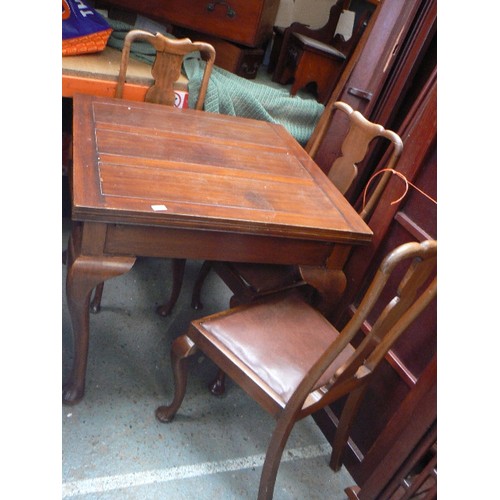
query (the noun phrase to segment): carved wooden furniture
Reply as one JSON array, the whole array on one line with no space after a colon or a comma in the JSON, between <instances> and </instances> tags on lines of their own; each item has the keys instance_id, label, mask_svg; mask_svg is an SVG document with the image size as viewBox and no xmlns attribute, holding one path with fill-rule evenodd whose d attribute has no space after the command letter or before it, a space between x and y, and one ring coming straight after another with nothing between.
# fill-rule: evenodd
<instances>
[{"instance_id":1,"label":"carved wooden furniture","mask_svg":"<svg viewBox=\"0 0 500 500\"><path fill-rule=\"evenodd\" d=\"M290 91L290 95L296 95L298 91L310 84L315 83L316 99L326 105L332 92L342 75L342 72L367 25L369 16L367 12L356 24L351 37L346 42L342 35L335 35L332 42L326 43L300 33L293 33L289 36L287 45L283 48L286 52L280 77L278 81L283 84L293 81Z\"/></svg>"},{"instance_id":2,"label":"carved wooden furniture","mask_svg":"<svg viewBox=\"0 0 500 500\"><path fill-rule=\"evenodd\" d=\"M436 176L438 165L436 150L437 139L436 30L436 0L391 0L381 2L366 31L366 44L359 46L348 65L352 70L336 88L333 97L346 102L372 120L385 123L399 134L404 142L405 148L398 164L398 171L424 192L437 199ZM361 490L360 498L386 498L383 491L393 479L407 480L402 474L408 458L418 451L420 438L426 439L425 424L431 425L436 416L435 396L436 392L435 358L437 330L436 307L435 302L402 337L381 364L378 375L373 380L352 429L344 464ZM332 317L334 324L342 325L353 311L364 290L366 276L372 273L387 250L405 242L437 237L436 205L416 190L410 187L408 195L396 203L404 191L404 183L393 175L369 222L375 236L368 250L354 251L344 269L349 280L338 308L343 318ZM336 135L340 120L333 119L313 159L327 172L331 164L330 151L337 152ZM341 405L334 405L326 411L318 411L313 417L329 441L333 442ZM379 164L378 160L365 164L369 167ZM361 168L359 176L371 176ZM423 405L422 395L431 395ZM379 392L384 390L385 398L381 401Z\"/></svg>"},{"instance_id":3,"label":"carved wooden furniture","mask_svg":"<svg viewBox=\"0 0 500 500\"><path fill-rule=\"evenodd\" d=\"M126 272L133 266L136 256L234 261L318 266L318 272L311 285L316 287L314 280L344 279L342 272L330 258L333 252L352 245L369 243L372 237L371 230L304 150L282 126L267 122L153 104L83 95L75 95L73 120L74 160L72 182L72 218L74 223L68 249L67 298L73 331L75 351L72 372L63 389L63 402L74 403L83 398L89 339L89 303L92 289L105 280Z\"/></svg>"},{"instance_id":4,"label":"carved wooden furniture","mask_svg":"<svg viewBox=\"0 0 500 500\"><path fill-rule=\"evenodd\" d=\"M296 95L298 91L313 83L315 84L317 99L325 105L328 101L332 91L341 77L343 69L360 38L368 21L363 18L357 25L352 35L347 42L341 36L335 37L332 44L325 44L300 34L295 34L291 37L287 60L284 72L284 79L289 71L293 74L293 83L290 91L290 95Z\"/></svg>"},{"instance_id":5,"label":"carved wooden furniture","mask_svg":"<svg viewBox=\"0 0 500 500\"><path fill-rule=\"evenodd\" d=\"M203 42L193 42L187 38L177 40L169 38L159 33L155 35L141 30L132 30L126 35L123 46L115 96L119 99L123 97L128 68L130 61L130 52L132 44L136 41L145 41L151 44L156 50L156 56L151 68L152 84L145 93L144 100L148 102L172 106L176 105L177 95L175 89L181 74L182 65L184 56L193 52L199 52L206 63L198 97L195 108L199 110L203 109L204 101L215 58L215 50L211 45ZM176 301L180 292L185 263L183 260L173 260L173 285L169 302L161 307L158 312L162 315L168 315ZM103 290L103 282L97 286L90 306L93 313L99 313Z\"/></svg>"},{"instance_id":6,"label":"carved wooden furniture","mask_svg":"<svg viewBox=\"0 0 500 500\"><path fill-rule=\"evenodd\" d=\"M420 445L437 416L436 407L436 380L434 362L438 330L435 301L405 333L380 366L379 376L375 377L366 399L359 411L359 419L370 419L370 427L355 423L351 432L351 442L346 459L346 466L356 482L365 493L360 498L378 498L378 494L397 480L406 482L407 458L418 452ZM421 88L421 94L414 108L410 110L400 130L405 146L398 168L399 172L423 192L410 187L408 194L396 203L404 191L404 182L395 176L391 178L370 220L370 226L376 235L369 249L353 253L345 268L349 281L339 305L339 314L332 317L335 324L344 324L355 309L364 289L365 277L371 274L386 249L410 241L421 241L430 237L437 238L437 206L426 194L437 200L436 173L437 166L436 143L437 96L436 71L429 82ZM335 429L335 416L339 415L340 408L334 405L328 412L315 414L315 419L323 429L328 429L327 422ZM383 403L376 394L385 387L390 387Z\"/></svg>"},{"instance_id":7,"label":"carved wooden furniture","mask_svg":"<svg viewBox=\"0 0 500 500\"><path fill-rule=\"evenodd\" d=\"M288 43L293 33L302 34L320 42L327 43L332 43L342 11L348 9L350 5L350 0L340 0L332 6L329 13L329 17L325 25L318 29L314 29L300 22L294 22L288 28L274 26L274 36L268 69L269 72L273 71L273 81L285 84L287 82L283 80L282 75L287 57L288 47Z\"/></svg>"},{"instance_id":8,"label":"carved wooden furniture","mask_svg":"<svg viewBox=\"0 0 500 500\"><path fill-rule=\"evenodd\" d=\"M351 425L370 381L379 364L400 336L437 295L436 265L437 261L437 241L429 240L422 243L412 242L395 248L383 261L354 315L340 332L316 310L294 293L242 306L192 321L187 333L175 339L171 351L175 388L173 401L170 405L157 408L156 415L161 422L170 422L178 411L185 395L187 382L188 358L200 350L230 376L252 398L276 418L277 423L268 446L259 488L259 500L271 499L282 454L295 422L342 398L347 397L335 437L330 465L336 471L342 464L342 453L347 442ZM369 317L373 327L365 336L362 332L363 324ZM378 299L382 297L384 306L380 309Z\"/></svg>"}]
</instances>

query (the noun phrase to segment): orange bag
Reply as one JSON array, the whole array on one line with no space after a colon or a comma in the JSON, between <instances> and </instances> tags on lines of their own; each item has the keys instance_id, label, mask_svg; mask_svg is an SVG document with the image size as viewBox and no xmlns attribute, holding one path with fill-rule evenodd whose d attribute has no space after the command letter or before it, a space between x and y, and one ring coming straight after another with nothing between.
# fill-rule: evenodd
<instances>
[{"instance_id":1,"label":"orange bag","mask_svg":"<svg viewBox=\"0 0 500 500\"><path fill-rule=\"evenodd\" d=\"M112 30L105 18L92 8L85 5L82 0L62 0L62 55L65 56L97 52L102 51L105 47Z\"/></svg>"}]
</instances>

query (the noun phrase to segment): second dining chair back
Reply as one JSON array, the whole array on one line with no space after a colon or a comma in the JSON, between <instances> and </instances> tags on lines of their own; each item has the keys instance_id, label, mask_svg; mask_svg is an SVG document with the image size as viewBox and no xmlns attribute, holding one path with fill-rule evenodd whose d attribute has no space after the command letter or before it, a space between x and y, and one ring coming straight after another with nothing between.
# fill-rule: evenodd
<instances>
[{"instance_id":1,"label":"second dining chair back","mask_svg":"<svg viewBox=\"0 0 500 500\"><path fill-rule=\"evenodd\" d=\"M250 302L259 297L287 289L305 285L304 279L298 266L205 261L202 266L193 290L192 299L192 308L197 309L202 309L201 292L204 281L212 268L232 291L231 305ZM379 138L389 141L390 153L386 168L394 168L402 152L403 144L398 135L390 130L386 130L382 125L370 122L359 112L354 110L347 104L343 102L336 102L333 106L333 111L340 111L347 116L349 123L349 128L343 140L340 153L329 170L328 175L334 185L344 194L357 176L358 170L357 165L364 160L374 139ZM390 172L386 172L380 179L375 189L369 196L369 201L359 214L367 222L390 177Z\"/></svg>"}]
</instances>

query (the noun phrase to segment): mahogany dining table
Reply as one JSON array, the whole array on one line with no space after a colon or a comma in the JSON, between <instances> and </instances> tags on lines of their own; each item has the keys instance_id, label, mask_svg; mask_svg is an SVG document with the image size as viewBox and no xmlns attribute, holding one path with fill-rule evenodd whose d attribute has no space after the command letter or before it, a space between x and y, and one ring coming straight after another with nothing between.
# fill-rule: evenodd
<instances>
[{"instance_id":1,"label":"mahogany dining table","mask_svg":"<svg viewBox=\"0 0 500 500\"><path fill-rule=\"evenodd\" d=\"M68 246L66 293L74 341L74 359L71 373L63 388L63 403L74 404L81 400L84 394L89 341L89 306L92 290L101 282L129 271L138 257L172 258L291 264L317 269L318 286L330 276L343 275L332 256L340 249L371 242L373 234L357 213L305 151L283 126L258 120L107 97L77 94L73 98L72 228Z\"/></svg>"}]
</instances>

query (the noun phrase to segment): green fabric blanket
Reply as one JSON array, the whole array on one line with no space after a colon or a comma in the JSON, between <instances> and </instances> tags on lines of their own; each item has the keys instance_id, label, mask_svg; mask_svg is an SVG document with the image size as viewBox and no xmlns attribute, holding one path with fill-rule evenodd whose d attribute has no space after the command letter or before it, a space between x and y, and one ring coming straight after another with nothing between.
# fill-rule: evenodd
<instances>
[{"instance_id":1,"label":"green fabric blanket","mask_svg":"<svg viewBox=\"0 0 500 500\"><path fill-rule=\"evenodd\" d=\"M214 66L209 82L204 107L204 111L238 116L262 120L283 125L302 146L307 142L315 127L325 107L313 99L306 99L296 96L292 97L286 89L279 89L245 79L218 67ZM196 57L186 57L184 61L184 70L189 81L188 85L189 95L189 106L194 107L199 91L203 74L203 61Z\"/></svg>"},{"instance_id":2,"label":"green fabric blanket","mask_svg":"<svg viewBox=\"0 0 500 500\"><path fill-rule=\"evenodd\" d=\"M291 96L286 89L276 88L245 79L216 66L214 66L210 79L204 106L205 111L222 114L239 116L261 120L283 125L301 145L305 145L313 131L324 109L324 105L313 99L305 99L298 96ZM189 81L188 87L189 93L189 107L194 108L199 91L203 74L204 63L197 52L185 57L183 70ZM110 20L110 24L114 30L108 41L108 45L121 50L126 33L134 27L129 25ZM154 57L154 50L149 44L139 42L133 44L130 54L140 60L151 63Z\"/></svg>"}]
</instances>

